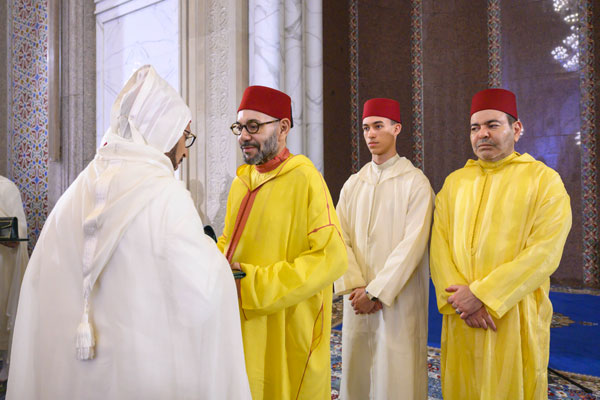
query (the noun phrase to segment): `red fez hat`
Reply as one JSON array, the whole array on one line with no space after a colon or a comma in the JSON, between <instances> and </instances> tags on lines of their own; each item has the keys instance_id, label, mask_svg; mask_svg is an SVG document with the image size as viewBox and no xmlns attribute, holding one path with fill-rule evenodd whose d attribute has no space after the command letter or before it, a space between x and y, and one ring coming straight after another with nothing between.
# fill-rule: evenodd
<instances>
[{"instance_id":1,"label":"red fez hat","mask_svg":"<svg viewBox=\"0 0 600 400\"><path fill-rule=\"evenodd\" d=\"M486 89L475 94L472 99L471 110L471 115L481 110L492 109L504 112L510 115L516 119L518 119L517 111L516 98L515 94L510 91L503 89L495 88L493 89Z\"/></svg>"},{"instance_id":2,"label":"red fez hat","mask_svg":"<svg viewBox=\"0 0 600 400\"><path fill-rule=\"evenodd\" d=\"M376 116L388 118L399 123L401 122L400 107L399 103L395 100L386 98L374 98L368 100L364 103L363 112L363 119L372 116Z\"/></svg>"},{"instance_id":3,"label":"red fez hat","mask_svg":"<svg viewBox=\"0 0 600 400\"><path fill-rule=\"evenodd\" d=\"M291 106L291 98L286 94L278 90L269 87L261 86L249 86L244 92L238 111L246 109L258 111L269 115L275 118L280 119L289 118L292 127L293 125Z\"/></svg>"}]
</instances>

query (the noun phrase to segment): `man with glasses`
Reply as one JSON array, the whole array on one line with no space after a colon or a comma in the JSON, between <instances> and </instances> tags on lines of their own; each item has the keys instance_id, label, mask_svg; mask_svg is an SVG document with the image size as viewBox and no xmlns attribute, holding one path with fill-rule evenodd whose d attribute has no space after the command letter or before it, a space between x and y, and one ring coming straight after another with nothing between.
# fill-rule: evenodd
<instances>
[{"instance_id":1,"label":"man with glasses","mask_svg":"<svg viewBox=\"0 0 600 400\"><path fill-rule=\"evenodd\" d=\"M164 399L198 398L209 399L251 399L245 368L235 285L229 265L212 240L203 233L203 226L188 191L173 175L195 139L189 128L191 112L179 95L148 65L134 73L118 96L112 108L110 127L94 159L60 198L46 221L25 274L18 309L8 390L8 399L122 399L141 398Z\"/></svg>"},{"instance_id":2,"label":"man with glasses","mask_svg":"<svg viewBox=\"0 0 600 400\"><path fill-rule=\"evenodd\" d=\"M330 346L332 283L347 269L347 257L336 214L328 189L321 175L308 158L301 155L291 155L286 146L286 139L293 124L290 97L278 90L261 86L251 86L245 90L232 131L236 135L246 163L238 169L229 194L223 235L218 239L218 245L230 262L232 269L242 271L247 275L238 281L239 302L246 363L253 399L329 399L331 395L330 382Z\"/></svg>"},{"instance_id":3,"label":"man with glasses","mask_svg":"<svg viewBox=\"0 0 600 400\"><path fill-rule=\"evenodd\" d=\"M171 160L174 170L177 170L179 165L185 157L189 154L187 149L191 147L195 143L196 137L190 130L190 125L189 123L184 131L182 136L171 150L164 154Z\"/></svg>"},{"instance_id":4,"label":"man with glasses","mask_svg":"<svg viewBox=\"0 0 600 400\"><path fill-rule=\"evenodd\" d=\"M497 88L480 91L472 99L470 122L470 140L477 160L469 160L464 167L448 175L436 199L431 242L431 276L436 289L438 310L443 314L441 368L443 398L447 400L460 399L548 399L547 374L552 306L549 298L550 276L558 267L565 242L571 226L570 200L558 173L526 153L521 155L513 150L524 128L518 117L515 94L507 90Z\"/></svg>"}]
</instances>

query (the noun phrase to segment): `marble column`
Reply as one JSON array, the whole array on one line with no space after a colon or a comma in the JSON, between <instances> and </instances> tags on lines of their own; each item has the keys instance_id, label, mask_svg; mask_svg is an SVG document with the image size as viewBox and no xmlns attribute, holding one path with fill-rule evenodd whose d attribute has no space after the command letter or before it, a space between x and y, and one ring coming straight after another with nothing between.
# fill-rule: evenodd
<instances>
[{"instance_id":1,"label":"marble column","mask_svg":"<svg viewBox=\"0 0 600 400\"><path fill-rule=\"evenodd\" d=\"M8 117L9 103L8 88L10 83L8 79L9 64L8 61L9 49L7 37L8 33L6 28L0 31L0 128L4 132L9 132ZM9 134L0 134L0 175L7 177L9 170L9 154L8 150L9 144ZM10 22L8 12L8 2L0 2L0 21L4 22L5 26L10 26Z\"/></svg>"},{"instance_id":2,"label":"marble column","mask_svg":"<svg viewBox=\"0 0 600 400\"><path fill-rule=\"evenodd\" d=\"M319 170L323 171L323 99L322 68L323 64L322 47L322 0L273 0L267 1L249 0L249 84L269 86L286 92L292 99L292 109L294 125L288 137L288 146L291 152L308 156Z\"/></svg>"},{"instance_id":3,"label":"marble column","mask_svg":"<svg viewBox=\"0 0 600 400\"><path fill-rule=\"evenodd\" d=\"M249 52L256 61L249 64L249 76L250 84L267 86L279 89L281 88L281 73L283 62L281 45L282 41L281 34L284 19L282 13L283 9L282 0L249 0L248 31L249 36L248 40Z\"/></svg>"},{"instance_id":4,"label":"marble column","mask_svg":"<svg viewBox=\"0 0 600 400\"><path fill-rule=\"evenodd\" d=\"M323 172L323 63L322 5L321 0L307 1L304 8L305 19L304 32L305 43L304 66L306 80L304 101L305 107L305 128L306 134L305 147L306 153L320 171Z\"/></svg>"},{"instance_id":5,"label":"marble column","mask_svg":"<svg viewBox=\"0 0 600 400\"><path fill-rule=\"evenodd\" d=\"M183 178L192 195L203 222L212 225L218 235L222 234L228 193L238 165L242 162L237 140L228 127L236 120L237 109L243 92L248 83L248 0L191 0L182 4L181 16L182 24L182 94L192 110L192 129L198 138L183 166ZM263 53L265 61L261 66L266 70L278 64L266 48ZM273 85L270 80L262 84ZM263 16L270 22L268 14Z\"/></svg>"},{"instance_id":6,"label":"marble column","mask_svg":"<svg viewBox=\"0 0 600 400\"><path fill-rule=\"evenodd\" d=\"M294 122L294 126L288 136L287 143L288 147L292 153L305 153L304 140L304 98L305 92L304 88L303 47L303 18L302 1L296 0L285 0L283 13L284 15L284 62L282 71L284 76L284 85L280 88L287 93L292 99L292 114Z\"/></svg>"},{"instance_id":7,"label":"marble column","mask_svg":"<svg viewBox=\"0 0 600 400\"><path fill-rule=\"evenodd\" d=\"M51 210L58 199L93 158L95 154L96 144L96 68L94 0L61 0L60 5L60 75L61 75L59 96L60 106L59 138L60 152L58 156L49 160L48 183L48 194L49 210Z\"/></svg>"}]
</instances>

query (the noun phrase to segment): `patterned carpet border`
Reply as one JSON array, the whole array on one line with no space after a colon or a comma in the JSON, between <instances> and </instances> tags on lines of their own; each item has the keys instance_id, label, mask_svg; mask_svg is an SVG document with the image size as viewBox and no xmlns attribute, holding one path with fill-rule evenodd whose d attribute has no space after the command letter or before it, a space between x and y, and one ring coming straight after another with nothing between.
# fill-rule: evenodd
<instances>
[{"instance_id":1,"label":"patterned carpet border","mask_svg":"<svg viewBox=\"0 0 600 400\"><path fill-rule=\"evenodd\" d=\"M572 288L552 285L550 289L551 292L563 293L578 294L585 294L589 295L600 296L600 289L592 288Z\"/></svg>"}]
</instances>

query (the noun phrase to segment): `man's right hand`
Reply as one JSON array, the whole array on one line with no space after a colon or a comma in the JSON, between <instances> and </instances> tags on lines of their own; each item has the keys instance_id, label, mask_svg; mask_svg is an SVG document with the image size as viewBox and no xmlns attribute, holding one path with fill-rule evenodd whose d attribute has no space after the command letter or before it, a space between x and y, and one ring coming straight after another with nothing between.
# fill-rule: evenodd
<instances>
[{"instance_id":1,"label":"man's right hand","mask_svg":"<svg viewBox=\"0 0 600 400\"><path fill-rule=\"evenodd\" d=\"M4 242L5 241L1 242L0 243L1 244L5 246L10 248L14 248L18 247L19 243L18 241L14 241Z\"/></svg>"},{"instance_id":2,"label":"man's right hand","mask_svg":"<svg viewBox=\"0 0 600 400\"><path fill-rule=\"evenodd\" d=\"M241 284L240 279L234 279L236 286L238 297L240 297L241 293ZM235 262L229 265L232 270L237 270L242 271L241 267L239 263L240 262Z\"/></svg>"},{"instance_id":3,"label":"man's right hand","mask_svg":"<svg viewBox=\"0 0 600 400\"><path fill-rule=\"evenodd\" d=\"M489 327L494 331L498 330L497 329L494 322L492 318L489 314L483 305L480 309L466 317L465 322L469 327L476 328L481 328L485 330Z\"/></svg>"},{"instance_id":4,"label":"man's right hand","mask_svg":"<svg viewBox=\"0 0 600 400\"><path fill-rule=\"evenodd\" d=\"M376 312L382 309L383 305L379 300L374 301L370 299L366 296L366 292L365 287L358 287L353 290L350 295L349 298L356 314L371 314Z\"/></svg>"}]
</instances>

